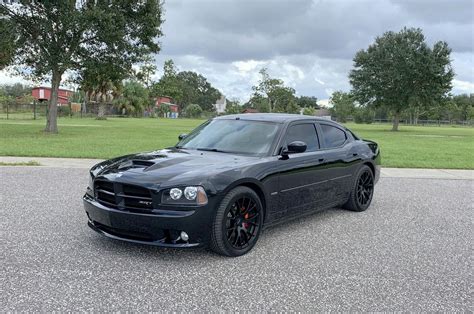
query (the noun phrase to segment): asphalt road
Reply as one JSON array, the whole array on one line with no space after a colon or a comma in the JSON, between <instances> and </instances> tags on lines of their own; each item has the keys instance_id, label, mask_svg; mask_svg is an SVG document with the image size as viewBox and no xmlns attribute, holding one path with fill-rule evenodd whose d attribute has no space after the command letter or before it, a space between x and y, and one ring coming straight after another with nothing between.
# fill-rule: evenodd
<instances>
[{"instance_id":1,"label":"asphalt road","mask_svg":"<svg viewBox=\"0 0 474 314\"><path fill-rule=\"evenodd\" d=\"M0 167L1 249L1 266L0 285L1 311L67 311L166 310L187 311L191 310L312 311L473 311L473 200L474 181L454 180L383 178L377 186L373 204L366 212L356 213L335 209L322 212L265 231L254 250L246 256L234 259L221 257L203 250L174 250L123 243L101 237L87 227L81 199L87 180L87 170L31 167Z\"/></svg>"}]
</instances>

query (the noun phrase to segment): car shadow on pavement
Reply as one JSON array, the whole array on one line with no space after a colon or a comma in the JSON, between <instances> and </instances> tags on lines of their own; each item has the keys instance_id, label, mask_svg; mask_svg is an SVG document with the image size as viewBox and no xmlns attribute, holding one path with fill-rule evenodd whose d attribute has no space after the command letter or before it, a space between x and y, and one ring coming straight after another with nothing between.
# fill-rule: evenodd
<instances>
[{"instance_id":1,"label":"car shadow on pavement","mask_svg":"<svg viewBox=\"0 0 474 314\"><path fill-rule=\"evenodd\" d=\"M218 255L205 248L185 248L181 249L171 248L166 248L150 245L133 243L107 238L94 232L89 239L90 248L97 252L106 251L109 255L118 256L125 256L129 258L150 258L163 260L176 261L184 259L188 261L196 258L200 259L204 258L209 259L227 259L227 257ZM276 238L284 238L299 237L301 229L309 229L314 230L314 236L318 236L317 232L321 232L320 226L324 224L327 220L336 219L339 216L352 213L339 208L326 209L326 210L310 212L308 214L294 218L279 224L264 229L255 248L247 256L254 253L257 248L263 249L267 246L276 245Z\"/></svg>"}]
</instances>

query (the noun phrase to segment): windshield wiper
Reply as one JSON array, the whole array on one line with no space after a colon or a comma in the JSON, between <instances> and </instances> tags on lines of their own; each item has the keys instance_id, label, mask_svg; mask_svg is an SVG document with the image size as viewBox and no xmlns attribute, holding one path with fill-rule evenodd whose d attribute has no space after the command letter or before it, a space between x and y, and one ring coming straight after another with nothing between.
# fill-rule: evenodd
<instances>
[{"instance_id":1,"label":"windshield wiper","mask_svg":"<svg viewBox=\"0 0 474 314\"><path fill-rule=\"evenodd\" d=\"M196 150L201 151L208 151L215 152L226 153L230 153L227 151L225 151L214 148L196 148Z\"/></svg>"}]
</instances>

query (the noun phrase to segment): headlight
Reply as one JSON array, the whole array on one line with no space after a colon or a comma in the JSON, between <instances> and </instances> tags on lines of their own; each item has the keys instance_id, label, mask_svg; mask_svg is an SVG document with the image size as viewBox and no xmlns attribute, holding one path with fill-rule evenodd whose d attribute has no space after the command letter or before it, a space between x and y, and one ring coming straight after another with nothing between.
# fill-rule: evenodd
<instances>
[{"instance_id":1,"label":"headlight","mask_svg":"<svg viewBox=\"0 0 474 314\"><path fill-rule=\"evenodd\" d=\"M172 200L179 200L181 198L182 194L182 190L178 188L174 188L172 189L171 189L169 193Z\"/></svg>"},{"instance_id":2,"label":"headlight","mask_svg":"<svg viewBox=\"0 0 474 314\"><path fill-rule=\"evenodd\" d=\"M196 187L186 187L184 191L185 198L188 200L195 200L197 196L198 188Z\"/></svg>"},{"instance_id":3,"label":"headlight","mask_svg":"<svg viewBox=\"0 0 474 314\"><path fill-rule=\"evenodd\" d=\"M207 205L208 199L206 193L203 187L199 186L190 186L183 188L174 188L163 191L162 195L162 199L161 203L167 205Z\"/></svg>"}]
</instances>

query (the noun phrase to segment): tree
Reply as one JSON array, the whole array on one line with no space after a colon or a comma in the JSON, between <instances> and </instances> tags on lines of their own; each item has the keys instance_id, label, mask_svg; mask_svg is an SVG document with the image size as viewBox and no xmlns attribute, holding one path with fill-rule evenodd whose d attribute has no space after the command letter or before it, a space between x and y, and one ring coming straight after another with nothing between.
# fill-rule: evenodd
<instances>
[{"instance_id":1,"label":"tree","mask_svg":"<svg viewBox=\"0 0 474 314\"><path fill-rule=\"evenodd\" d=\"M157 83L152 84L151 89L151 94L153 97L164 96L170 97L179 103L181 101L183 94L181 86L179 81L177 77L178 70L174 64L173 60L170 59L165 61L163 69L163 75Z\"/></svg>"},{"instance_id":2,"label":"tree","mask_svg":"<svg viewBox=\"0 0 474 314\"><path fill-rule=\"evenodd\" d=\"M209 83L207 79L203 75L190 71L185 71L179 72L172 60L166 60L163 68L164 74L157 83L152 86L152 94L154 97L159 96L167 96L172 98L179 106L181 110L191 104L197 104L205 111L215 111L213 104L221 97L221 93Z\"/></svg>"},{"instance_id":3,"label":"tree","mask_svg":"<svg viewBox=\"0 0 474 314\"><path fill-rule=\"evenodd\" d=\"M115 102L116 107L121 111L125 109L127 113L133 113L137 116L140 116L149 105L150 104L148 91L140 82L131 80L124 83L122 94Z\"/></svg>"},{"instance_id":4,"label":"tree","mask_svg":"<svg viewBox=\"0 0 474 314\"><path fill-rule=\"evenodd\" d=\"M242 107L237 100L228 100L226 106L225 114L237 114L241 113L243 108Z\"/></svg>"},{"instance_id":5,"label":"tree","mask_svg":"<svg viewBox=\"0 0 474 314\"><path fill-rule=\"evenodd\" d=\"M295 91L292 87L280 86L282 87L277 87L273 89L273 90L270 94L274 104L274 112L289 113L300 113L300 108L297 104L295 95Z\"/></svg>"},{"instance_id":6,"label":"tree","mask_svg":"<svg viewBox=\"0 0 474 314\"><path fill-rule=\"evenodd\" d=\"M257 110L260 112L264 113L269 112L269 110L268 99L261 94L257 93L254 93L247 103L243 106L244 109L248 108L252 108Z\"/></svg>"},{"instance_id":7,"label":"tree","mask_svg":"<svg viewBox=\"0 0 474 314\"><path fill-rule=\"evenodd\" d=\"M203 110L202 109L198 104L191 104L186 107L185 112L187 117L196 118L198 118L201 114Z\"/></svg>"},{"instance_id":8,"label":"tree","mask_svg":"<svg viewBox=\"0 0 474 314\"><path fill-rule=\"evenodd\" d=\"M181 100L181 105L186 106L192 103L198 104L202 109L204 111L209 111L207 112L215 111L214 105L219 98L221 97L221 93L215 88L211 85L203 75L190 71L184 71L177 74L177 77L183 92L183 96Z\"/></svg>"},{"instance_id":9,"label":"tree","mask_svg":"<svg viewBox=\"0 0 474 314\"><path fill-rule=\"evenodd\" d=\"M131 69L130 67L126 67L115 64L113 59L103 60L99 62L96 60L88 60L84 62L84 67L78 71L75 80L80 86L80 90L84 92L86 102L97 102L99 106L97 119L106 119L105 114L107 106L112 104L116 98L120 95L122 87L122 81L129 76Z\"/></svg>"},{"instance_id":10,"label":"tree","mask_svg":"<svg viewBox=\"0 0 474 314\"><path fill-rule=\"evenodd\" d=\"M317 98L313 96L301 96L297 98L297 105L302 108L309 108L319 109L319 107L317 103Z\"/></svg>"},{"instance_id":11,"label":"tree","mask_svg":"<svg viewBox=\"0 0 474 314\"><path fill-rule=\"evenodd\" d=\"M329 102L333 105L330 109L331 114L337 117L338 122L346 122L348 117L354 113L355 109L354 97L350 93L346 93L341 91L335 91L332 95Z\"/></svg>"},{"instance_id":12,"label":"tree","mask_svg":"<svg viewBox=\"0 0 474 314\"><path fill-rule=\"evenodd\" d=\"M162 23L162 4L158 0L128 1L113 0L107 1L70 0L66 1L22 1L20 5L0 4L0 15L6 18L15 30L16 36L13 44L14 52L14 58L8 63L21 66L25 75L31 74L38 79L50 78L52 91L45 131L57 133L57 106L58 90L64 73L69 70L79 70L87 63L92 60L99 63L103 60L111 61L118 66L129 67L133 64L141 62L144 56L159 52L159 46L155 39L161 35L160 27ZM9 48L1 45L0 55L5 55Z\"/></svg>"},{"instance_id":13,"label":"tree","mask_svg":"<svg viewBox=\"0 0 474 314\"><path fill-rule=\"evenodd\" d=\"M0 35L1 33L0 40L0 70L2 70L11 63L13 60L17 42L16 37L16 32L14 24L8 19L0 17Z\"/></svg>"},{"instance_id":14,"label":"tree","mask_svg":"<svg viewBox=\"0 0 474 314\"><path fill-rule=\"evenodd\" d=\"M8 105L12 106L19 105L28 105L33 103L34 99L31 92L31 87L20 83L16 83L11 85L9 84L0 86L0 105Z\"/></svg>"},{"instance_id":15,"label":"tree","mask_svg":"<svg viewBox=\"0 0 474 314\"><path fill-rule=\"evenodd\" d=\"M369 107L359 106L354 108L353 116L354 118L355 123L359 123L357 124L363 123L370 124L373 122L374 118L374 110Z\"/></svg>"},{"instance_id":16,"label":"tree","mask_svg":"<svg viewBox=\"0 0 474 314\"><path fill-rule=\"evenodd\" d=\"M259 72L261 77L257 85L252 87L255 95L266 97L266 101L268 106L268 112L273 112L277 104L275 97L275 91L279 89L284 87L284 83L282 80L270 77L266 68L262 68Z\"/></svg>"},{"instance_id":17,"label":"tree","mask_svg":"<svg viewBox=\"0 0 474 314\"><path fill-rule=\"evenodd\" d=\"M166 117L166 116L170 111L171 113L171 109L169 105L165 103L161 103L158 109L159 114L164 117Z\"/></svg>"},{"instance_id":18,"label":"tree","mask_svg":"<svg viewBox=\"0 0 474 314\"><path fill-rule=\"evenodd\" d=\"M140 83L144 84L147 89L150 89L153 83L152 79L152 75L154 75L157 69L156 65L154 63L154 59L150 56L145 56L144 61L137 72L135 73L135 77Z\"/></svg>"},{"instance_id":19,"label":"tree","mask_svg":"<svg viewBox=\"0 0 474 314\"><path fill-rule=\"evenodd\" d=\"M473 117L472 115L474 107L474 94L472 93L470 94L464 94L453 96L452 100L456 105L459 109L460 113L460 120L465 121L472 119Z\"/></svg>"},{"instance_id":20,"label":"tree","mask_svg":"<svg viewBox=\"0 0 474 314\"><path fill-rule=\"evenodd\" d=\"M387 32L376 38L374 43L365 50L358 51L354 58L354 66L349 75L355 97L363 105L372 104L376 106L385 106L389 108L393 116L393 130L397 132L401 113L410 106L430 106L443 98L451 90L451 83L454 73L450 64L450 49L446 42L438 41L431 49L427 44L421 29L404 28L399 32Z\"/></svg>"},{"instance_id":21,"label":"tree","mask_svg":"<svg viewBox=\"0 0 474 314\"><path fill-rule=\"evenodd\" d=\"M253 107L257 109L261 112L276 112L299 113L300 109L297 103L297 99L295 95L295 91L293 88L285 86L282 80L270 77L266 68L262 68L259 72L261 77L257 85L252 87L254 93L252 97L249 101Z\"/></svg>"},{"instance_id":22,"label":"tree","mask_svg":"<svg viewBox=\"0 0 474 314\"><path fill-rule=\"evenodd\" d=\"M8 84L0 86L0 93L9 96L16 98L17 97L23 97L28 95L31 96L31 93L32 89L30 86L21 84L22 83L16 83L14 84Z\"/></svg>"}]
</instances>

